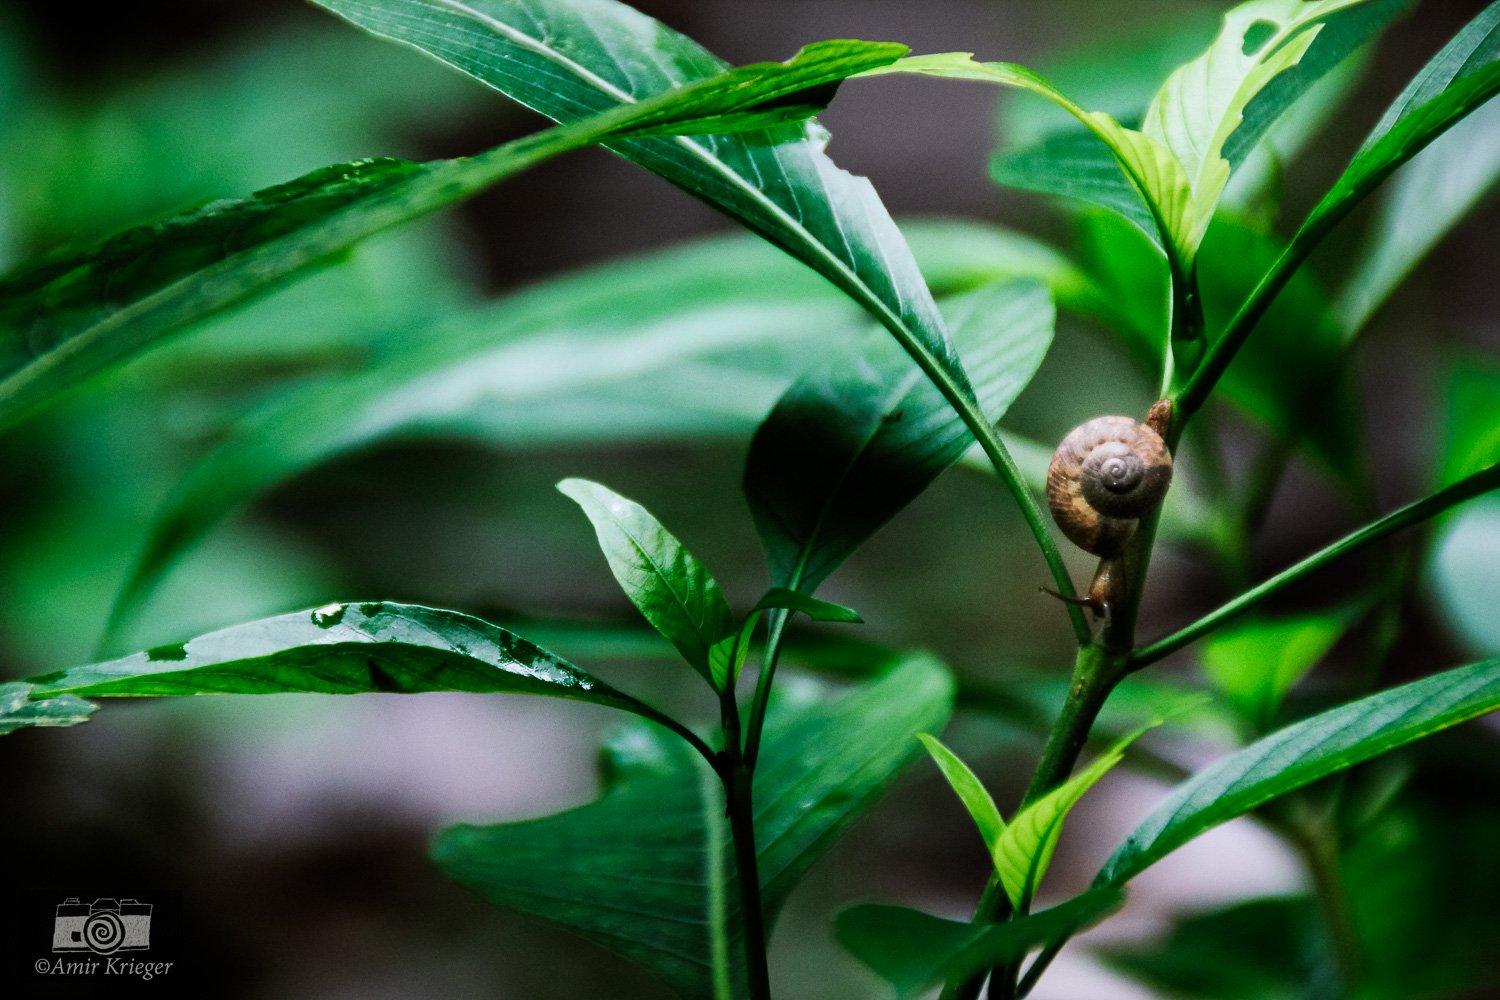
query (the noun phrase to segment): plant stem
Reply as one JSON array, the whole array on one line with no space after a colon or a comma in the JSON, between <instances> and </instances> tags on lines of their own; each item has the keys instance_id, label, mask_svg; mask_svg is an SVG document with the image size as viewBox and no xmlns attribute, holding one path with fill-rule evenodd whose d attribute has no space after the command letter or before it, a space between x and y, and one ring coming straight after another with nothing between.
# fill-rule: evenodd
<instances>
[{"instance_id":1,"label":"plant stem","mask_svg":"<svg viewBox=\"0 0 1500 1000\"><path fill-rule=\"evenodd\" d=\"M726 747L718 759L717 770L723 784L736 864L736 879L739 890L745 949L747 980L750 1000L770 1000L770 993L764 920L759 881L753 810L753 765L747 763L741 743L741 726L732 677L721 690L721 712Z\"/></svg>"},{"instance_id":2,"label":"plant stem","mask_svg":"<svg viewBox=\"0 0 1500 1000\"><path fill-rule=\"evenodd\" d=\"M1072 771L1103 705L1120 677L1121 659L1108 655L1102 646L1090 645L1079 648L1068 694L1049 735L1020 807L1024 808L1063 782ZM973 923L1000 922L1010 917L1012 912L1009 900L996 875L992 872L974 914ZM943 1000L975 1000L984 979L980 977L966 982L948 984L942 995ZM1006 994L994 992L996 986L1005 980L1013 990L1015 969L996 969L991 989L992 998Z\"/></svg>"},{"instance_id":3,"label":"plant stem","mask_svg":"<svg viewBox=\"0 0 1500 1000\"><path fill-rule=\"evenodd\" d=\"M753 772L737 754L732 754L724 777L739 888L746 955L747 976L750 1000L771 1000L764 921L758 874L758 867L753 820L752 795Z\"/></svg>"},{"instance_id":4,"label":"plant stem","mask_svg":"<svg viewBox=\"0 0 1500 1000\"><path fill-rule=\"evenodd\" d=\"M1301 857L1313 882L1315 895L1328 933L1330 946L1342 985L1341 995L1352 995L1361 981L1364 964L1363 952L1340 865L1339 837L1330 812L1322 812L1316 816L1297 817L1283 827L1287 836Z\"/></svg>"},{"instance_id":5,"label":"plant stem","mask_svg":"<svg viewBox=\"0 0 1500 1000\"><path fill-rule=\"evenodd\" d=\"M1500 487L1500 463L1469 476L1421 500L1400 508L1322 549L1222 605L1188 626L1136 652L1130 659L1130 670L1140 669L1182 648L1275 593L1329 563L1364 547L1396 531L1428 519L1472 498Z\"/></svg>"}]
</instances>

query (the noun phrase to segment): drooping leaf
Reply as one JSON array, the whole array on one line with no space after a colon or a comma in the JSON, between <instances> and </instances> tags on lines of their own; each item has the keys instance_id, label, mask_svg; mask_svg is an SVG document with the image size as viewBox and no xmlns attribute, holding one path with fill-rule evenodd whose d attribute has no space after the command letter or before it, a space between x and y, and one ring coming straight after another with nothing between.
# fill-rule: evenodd
<instances>
[{"instance_id":1,"label":"drooping leaf","mask_svg":"<svg viewBox=\"0 0 1500 1000\"><path fill-rule=\"evenodd\" d=\"M968 382L910 252L868 181L840 171L822 152L827 135L815 126L791 126L751 135L662 138L611 143L608 147L733 217L823 275L873 313L955 406L972 397ZM722 71L723 63L691 40L615 0L474 0L466 4L412 0L317 0L323 6L376 35L412 45L556 121L570 122Z\"/></svg>"},{"instance_id":2,"label":"drooping leaf","mask_svg":"<svg viewBox=\"0 0 1500 1000\"><path fill-rule=\"evenodd\" d=\"M1061 835L1062 827L1067 816L1083 795L1124 758L1125 750L1150 727L1160 723L1154 721L1120 740L1057 788L1021 810L1004 830L993 848L992 854L998 877L1013 907L1020 913L1026 912L1047 869Z\"/></svg>"},{"instance_id":3,"label":"drooping leaf","mask_svg":"<svg viewBox=\"0 0 1500 1000\"><path fill-rule=\"evenodd\" d=\"M1500 180L1500 102L1491 101L1455 126L1399 171L1382 201L1370 235L1363 242L1358 263L1340 291L1336 307L1346 338L1355 337L1377 310L1431 250Z\"/></svg>"},{"instance_id":4,"label":"drooping leaf","mask_svg":"<svg viewBox=\"0 0 1500 1000\"><path fill-rule=\"evenodd\" d=\"M741 921L729 829L720 783L704 763L675 742L634 727L613 741L606 761L605 790L596 802L557 815L521 823L451 827L437 838L432 853L442 871L500 906L533 914L568 928L653 970L685 997L744 997ZM802 689L772 703L755 782L757 856L767 920L772 920L803 873L848 823L869 806L916 749L915 733L941 726L951 710L952 686L946 672L930 661L918 658L836 700L825 700Z\"/></svg>"},{"instance_id":5,"label":"drooping leaf","mask_svg":"<svg viewBox=\"0 0 1500 1000\"><path fill-rule=\"evenodd\" d=\"M995 966L1018 962L1034 949L1061 942L1100 921L1124 905L1124 895L1120 891L1095 889L1050 909L1000 924L974 924L948 920L903 907L875 904L857 906L841 913L835 922L839 941L893 987L896 1000L915 1000L940 981L960 981Z\"/></svg>"},{"instance_id":6,"label":"drooping leaf","mask_svg":"<svg viewBox=\"0 0 1500 1000\"><path fill-rule=\"evenodd\" d=\"M1282 729L1221 760L1183 783L1165 798L1114 853L1096 878L1096 884L1119 886L1194 837L1279 796L1341 770L1500 707L1500 660L1490 660L1442 673L1345 704Z\"/></svg>"},{"instance_id":7,"label":"drooping leaf","mask_svg":"<svg viewBox=\"0 0 1500 1000\"><path fill-rule=\"evenodd\" d=\"M1191 214L1191 190L1187 176L1168 148L1155 137L1124 127L1109 115L1086 110L1032 70L1013 64L976 62L969 53L946 53L909 57L863 74L869 76L891 73L913 73L944 78L984 82L1025 90L1047 99L1077 118L1110 152L1148 212L1153 224L1148 232L1156 238L1169 255L1185 266L1193 257L1202 234Z\"/></svg>"},{"instance_id":8,"label":"drooping leaf","mask_svg":"<svg viewBox=\"0 0 1500 1000\"><path fill-rule=\"evenodd\" d=\"M929 734L921 733L919 739L955 793L963 803L978 828L987 850L992 855L1006 826L993 798L970 768L947 747Z\"/></svg>"},{"instance_id":9,"label":"drooping leaf","mask_svg":"<svg viewBox=\"0 0 1500 1000\"><path fill-rule=\"evenodd\" d=\"M792 386L757 432L746 463L745 488L777 585L810 592L857 547L961 456L974 439L944 400L906 358L875 341L856 358L834 360ZM1051 340L1054 309L1045 288L1028 282L998 285L956 300L949 312L986 419L996 421L1034 374Z\"/></svg>"},{"instance_id":10,"label":"drooping leaf","mask_svg":"<svg viewBox=\"0 0 1500 1000\"><path fill-rule=\"evenodd\" d=\"M87 701L70 694L35 699L31 698L32 686L22 682L0 683L0 735L8 734L18 729L33 727L68 727L86 722L96 706Z\"/></svg>"},{"instance_id":11,"label":"drooping leaf","mask_svg":"<svg viewBox=\"0 0 1500 1000\"><path fill-rule=\"evenodd\" d=\"M787 588L772 588L759 601L754 610L784 609L805 614L814 621L860 624L864 621L857 611L845 606L821 600Z\"/></svg>"},{"instance_id":12,"label":"drooping leaf","mask_svg":"<svg viewBox=\"0 0 1500 1000\"><path fill-rule=\"evenodd\" d=\"M991 159L990 172L993 180L1008 187L1082 201L1108 209L1126 219L1150 239L1160 261L1161 237L1150 210L1109 149L1092 132L1059 132L1032 146L999 152Z\"/></svg>"},{"instance_id":13,"label":"drooping leaf","mask_svg":"<svg viewBox=\"0 0 1500 1000\"><path fill-rule=\"evenodd\" d=\"M1250 0L1226 12L1220 34L1201 56L1178 69L1167 79L1147 110L1141 130L1169 148L1187 176L1192 195L1190 212L1194 248L1205 232L1230 176L1231 162L1224 154L1225 143L1239 130L1248 105L1281 74L1298 65L1322 33L1320 22L1342 10L1364 4L1365 0ZM1244 135L1237 140L1236 155L1243 155L1276 116L1325 70L1351 52L1376 24L1370 24L1367 31L1346 33L1337 49L1325 45L1326 56L1287 82L1262 103ZM1400 6L1388 1L1380 9L1388 20Z\"/></svg>"},{"instance_id":14,"label":"drooping leaf","mask_svg":"<svg viewBox=\"0 0 1500 1000\"><path fill-rule=\"evenodd\" d=\"M1234 623L1209 637L1202 649L1204 668L1211 682L1253 726L1267 728L1288 692L1309 672L1337 642L1349 625L1346 616L1339 614L1311 614L1285 618L1253 618Z\"/></svg>"},{"instance_id":15,"label":"drooping leaf","mask_svg":"<svg viewBox=\"0 0 1500 1000\"><path fill-rule=\"evenodd\" d=\"M568 479L558 483L558 490L580 505L596 529L601 548L619 585L649 623L673 644L690 665L713 684L709 663L709 649L734 632L733 615L719 586L703 565L642 506L586 479Z\"/></svg>"},{"instance_id":16,"label":"drooping leaf","mask_svg":"<svg viewBox=\"0 0 1500 1000\"><path fill-rule=\"evenodd\" d=\"M27 679L33 699L68 694L92 697L149 697L207 694L356 693L418 693L436 691L537 694L585 701L660 719L658 712L511 632L459 612L384 602L330 605L230 627L175 645L159 647L119 659Z\"/></svg>"},{"instance_id":17,"label":"drooping leaf","mask_svg":"<svg viewBox=\"0 0 1500 1000\"><path fill-rule=\"evenodd\" d=\"M386 159L331 166L240 201L214 204L162 224L131 230L77 254L43 263L0 281L0 422L10 421L75 382L199 320L251 298L335 258L364 239L462 199L553 156L618 135L742 127L738 115L759 123L767 103L800 98L848 75L895 58L903 47L859 42L829 42L807 47L791 61L713 72L680 89L665 88L647 100L603 108L593 117L577 116L569 126L544 131L471 158L422 164ZM793 103L796 113L804 116L816 109Z\"/></svg>"}]
</instances>

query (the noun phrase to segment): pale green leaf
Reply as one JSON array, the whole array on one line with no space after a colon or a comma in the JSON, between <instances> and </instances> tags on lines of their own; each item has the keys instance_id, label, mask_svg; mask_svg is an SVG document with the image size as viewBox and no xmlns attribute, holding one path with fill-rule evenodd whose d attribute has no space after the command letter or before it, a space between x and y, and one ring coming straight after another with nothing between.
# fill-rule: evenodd
<instances>
[{"instance_id":1,"label":"pale green leaf","mask_svg":"<svg viewBox=\"0 0 1500 1000\"><path fill-rule=\"evenodd\" d=\"M1221 760L1179 785L1147 816L1106 863L1095 884L1119 886L1199 834L1314 781L1500 707L1500 660L1490 660L1448 671L1348 703L1282 729Z\"/></svg>"},{"instance_id":2,"label":"pale green leaf","mask_svg":"<svg viewBox=\"0 0 1500 1000\"><path fill-rule=\"evenodd\" d=\"M1211 682L1251 724L1262 729L1269 725L1288 692L1330 651L1349 626L1346 616L1339 614L1312 614L1285 618L1249 618L1225 627L1206 640L1202 652L1204 667Z\"/></svg>"},{"instance_id":3,"label":"pale green leaf","mask_svg":"<svg viewBox=\"0 0 1500 1000\"><path fill-rule=\"evenodd\" d=\"M558 483L558 490L579 504L595 527L601 548L620 587L649 623L673 644L689 665L713 684L709 661L709 649L734 633L734 619L720 587L698 560L643 507L599 484L580 479L568 479Z\"/></svg>"},{"instance_id":4,"label":"pale green leaf","mask_svg":"<svg viewBox=\"0 0 1500 1000\"><path fill-rule=\"evenodd\" d=\"M1185 245L1189 259L1200 243L1229 179L1231 166L1222 149L1240 125L1248 104L1278 75L1296 65L1308 51L1320 32L1322 19L1367 0L1250 0L1225 13L1222 31L1204 54L1172 73L1147 109L1141 130L1169 149L1186 175L1191 194Z\"/></svg>"},{"instance_id":5,"label":"pale green leaf","mask_svg":"<svg viewBox=\"0 0 1500 1000\"><path fill-rule=\"evenodd\" d=\"M971 769L947 747L930 734L922 733L918 737L950 786L960 799L978 828L987 850L992 856L1006 826L994 800Z\"/></svg>"},{"instance_id":6,"label":"pale green leaf","mask_svg":"<svg viewBox=\"0 0 1500 1000\"><path fill-rule=\"evenodd\" d=\"M22 728L39 727L66 727L86 722L96 706L71 694L32 699L32 685L22 682L0 683L0 736Z\"/></svg>"},{"instance_id":7,"label":"pale green leaf","mask_svg":"<svg viewBox=\"0 0 1500 1000\"><path fill-rule=\"evenodd\" d=\"M1045 874L1061 835L1064 820L1083 795L1124 758L1125 750L1148 729L1160 723L1153 722L1120 740L1057 788L1021 810L1004 830L992 851L996 871L1002 886L1016 911L1024 913L1028 910L1036 890Z\"/></svg>"}]
</instances>

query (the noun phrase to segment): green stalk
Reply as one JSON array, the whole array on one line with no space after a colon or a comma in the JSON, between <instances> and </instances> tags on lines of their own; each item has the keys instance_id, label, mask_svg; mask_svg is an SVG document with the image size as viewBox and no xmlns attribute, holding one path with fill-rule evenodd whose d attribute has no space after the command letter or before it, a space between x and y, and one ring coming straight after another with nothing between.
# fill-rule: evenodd
<instances>
[{"instance_id":1,"label":"green stalk","mask_svg":"<svg viewBox=\"0 0 1500 1000\"><path fill-rule=\"evenodd\" d=\"M1394 532L1429 519L1461 503L1500 487L1500 462L1471 475L1423 499L1403 507L1331 544L1238 596L1179 631L1143 648L1130 657L1129 670L1137 670L1173 653L1305 576Z\"/></svg>"},{"instance_id":2,"label":"green stalk","mask_svg":"<svg viewBox=\"0 0 1500 1000\"><path fill-rule=\"evenodd\" d=\"M736 864L736 879L739 890L743 923L747 978L750 1000L771 1000L764 919L759 882L752 793L754 767L748 764L742 751L740 718L732 678L728 678L720 694L722 722L726 746L717 759L717 770L723 784Z\"/></svg>"}]
</instances>

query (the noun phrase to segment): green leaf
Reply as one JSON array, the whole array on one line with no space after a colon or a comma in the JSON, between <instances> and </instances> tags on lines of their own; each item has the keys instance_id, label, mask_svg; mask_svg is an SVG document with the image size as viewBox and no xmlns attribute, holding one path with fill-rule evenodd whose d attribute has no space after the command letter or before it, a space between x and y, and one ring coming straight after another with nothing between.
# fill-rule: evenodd
<instances>
[{"instance_id":1,"label":"green leaf","mask_svg":"<svg viewBox=\"0 0 1500 1000\"><path fill-rule=\"evenodd\" d=\"M8 422L75 382L150 345L155 341L333 260L363 239L462 199L550 157L621 134L731 126L727 113L763 114L763 106L896 57L902 47L858 42L830 42L808 47L790 62L703 74L710 78L636 103L601 108L599 114L513 142L472 158L421 165L386 159L331 166L240 201L214 204L162 224L131 230L78 254L44 263L0 281L0 423Z\"/></svg>"},{"instance_id":2,"label":"green leaf","mask_svg":"<svg viewBox=\"0 0 1500 1000\"><path fill-rule=\"evenodd\" d=\"M0 683L0 736L22 728L37 727L63 727L77 725L87 721L96 706L89 702L69 694L52 697L32 699L32 685L22 682Z\"/></svg>"},{"instance_id":3,"label":"green leaf","mask_svg":"<svg viewBox=\"0 0 1500 1000\"><path fill-rule=\"evenodd\" d=\"M863 620L857 611L842 605L817 599L796 591L785 588L773 588L762 597L754 610L784 609L803 613L813 620L857 624L862 624Z\"/></svg>"},{"instance_id":4,"label":"green leaf","mask_svg":"<svg viewBox=\"0 0 1500 1000\"><path fill-rule=\"evenodd\" d=\"M930 734L922 733L917 736L975 822L991 857L1006 826L994 800L971 769L948 748Z\"/></svg>"},{"instance_id":5,"label":"green leaf","mask_svg":"<svg viewBox=\"0 0 1500 1000\"><path fill-rule=\"evenodd\" d=\"M557 815L521 823L452 827L438 836L432 854L446 875L475 889L496 905L536 915L568 928L653 970L684 997L744 997L740 908L734 886L734 863L721 786L709 767L676 743L634 727L612 742L606 761L604 792L596 802ZM755 782L757 856L767 920L772 920L803 873L849 823L871 805L915 749L914 734L941 726L951 710L952 686L947 673L930 660L916 659L834 701L812 696L807 687L777 685L781 700L773 700Z\"/></svg>"},{"instance_id":6,"label":"green leaf","mask_svg":"<svg viewBox=\"0 0 1500 1000\"><path fill-rule=\"evenodd\" d=\"M1481 107L1433 143L1397 174L1380 206L1370 234L1364 240L1357 265L1341 289L1336 307L1346 338L1355 337L1399 285L1446 234L1500 182L1500 102L1491 102Z\"/></svg>"},{"instance_id":7,"label":"green leaf","mask_svg":"<svg viewBox=\"0 0 1500 1000\"><path fill-rule=\"evenodd\" d=\"M34 698L65 694L93 697L147 697L208 694L357 693L418 693L436 691L537 694L590 702L661 720L659 713L505 629L458 612L384 602L336 604L233 626L175 645L159 647L118 659L28 679Z\"/></svg>"},{"instance_id":8,"label":"green leaf","mask_svg":"<svg viewBox=\"0 0 1500 1000\"><path fill-rule=\"evenodd\" d=\"M579 479L568 479L558 483L558 490L580 505L596 529L601 548L620 587L656 630L668 639L690 665L712 683L708 650L734 632L733 615L719 586L697 559L643 507L597 483Z\"/></svg>"},{"instance_id":9,"label":"green leaf","mask_svg":"<svg viewBox=\"0 0 1500 1000\"><path fill-rule=\"evenodd\" d=\"M860 905L840 913L835 923L839 941L893 987L897 1000L915 1000L940 981L961 981L992 967L1019 962L1038 946L1053 946L1097 923L1124 906L1123 892L1096 889L1045 911L997 924L974 924L948 920L903 907L874 904Z\"/></svg>"},{"instance_id":10,"label":"green leaf","mask_svg":"<svg viewBox=\"0 0 1500 1000\"><path fill-rule=\"evenodd\" d=\"M1500 91L1500 3L1492 3L1444 46L1398 96L1358 150L1344 173L1313 209L1299 232L1315 231L1340 217L1385 177Z\"/></svg>"},{"instance_id":11,"label":"green leaf","mask_svg":"<svg viewBox=\"0 0 1500 1000\"><path fill-rule=\"evenodd\" d=\"M1344 9L1361 4L1366 0L1249 0L1226 13L1220 34L1201 56L1178 69L1167 79L1147 110L1141 129L1169 149L1186 174L1191 191L1189 246L1196 250L1230 177L1231 161L1224 156L1224 146L1240 126L1247 107L1277 76L1297 65L1318 38L1323 20ZM1295 95L1283 87L1275 103L1265 105L1238 146L1241 153L1253 145L1254 129L1264 129ZM1325 70L1356 47L1349 44L1319 66ZM1300 79L1309 85L1317 75L1305 72Z\"/></svg>"},{"instance_id":12,"label":"green leaf","mask_svg":"<svg viewBox=\"0 0 1500 1000\"><path fill-rule=\"evenodd\" d=\"M1206 641L1202 653L1205 671L1213 685L1228 698L1242 717L1261 730L1269 725L1288 692L1333 648L1350 624L1343 614L1312 614L1279 619L1251 618L1224 628Z\"/></svg>"},{"instance_id":13,"label":"green leaf","mask_svg":"<svg viewBox=\"0 0 1500 1000\"><path fill-rule=\"evenodd\" d=\"M1108 148L1150 213L1156 233L1169 256L1185 264L1193 258L1202 234L1191 215L1191 189L1185 173L1166 145L1153 136L1122 126L1108 114L1087 111L1034 71L1009 63L979 63L968 53L947 53L909 57L863 74L869 76L891 73L914 73L945 78L986 82L1029 91L1049 100L1075 117Z\"/></svg>"},{"instance_id":14,"label":"green leaf","mask_svg":"<svg viewBox=\"0 0 1500 1000\"><path fill-rule=\"evenodd\" d=\"M1122 760L1129 745L1160 722L1154 721L1120 740L1057 788L1021 810L1004 830L993 848L992 855L998 877L1015 910L1023 914L1028 910L1036 890L1045 874L1060 837L1064 820L1082 796Z\"/></svg>"},{"instance_id":15,"label":"green leaf","mask_svg":"<svg viewBox=\"0 0 1500 1000\"><path fill-rule=\"evenodd\" d=\"M746 464L745 489L777 585L809 592L886 521L922 492L939 473L958 460L974 438L931 384L901 355L876 342L854 359L835 359L796 383L778 403L754 437ZM1033 376L1051 342L1054 309L1045 289L1031 282L1000 284L954 301L949 311L986 420L996 421Z\"/></svg>"},{"instance_id":16,"label":"green leaf","mask_svg":"<svg viewBox=\"0 0 1500 1000\"><path fill-rule=\"evenodd\" d=\"M902 238L867 180L840 171L822 152L828 136L814 125L747 135L663 138L611 143L610 148L733 217L829 279L884 324L955 407L971 406L972 394L933 301ZM722 71L723 63L692 41L623 4L607 0L487 0L437 5L419 0L317 0L322 5L372 33L416 47L552 119L567 123ZM902 47L864 43L888 63Z\"/></svg>"},{"instance_id":17,"label":"green leaf","mask_svg":"<svg viewBox=\"0 0 1500 1000\"><path fill-rule=\"evenodd\" d=\"M1500 660L1490 660L1455 669L1360 699L1286 727L1221 760L1175 788L1131 834L1100 871L1095 884L1119 886L1194 837L1279 796L1351 766L1500 707Z\"/></svg>"},{"instance_id":18,"label":"green leaf","mask_svg":"<svg viewBox=\"0 0 1500 1000\"><path fill-rule=\"evenodd\" d=\"M997 152L990 162L990 175L997 183L1022 190L1074 199L1103 207L1126 219L1148 237L1160 256L1162 237L1151 211L1130 179L1121 169L1113 154L1094 134L1084 131L1051 135L1036 145L1017 150Z\"/></svg>"}]
</instances>

